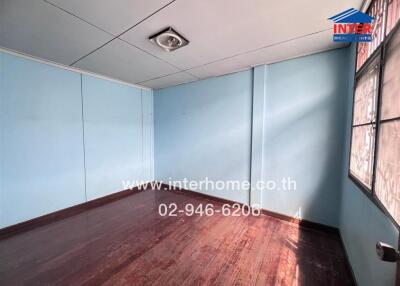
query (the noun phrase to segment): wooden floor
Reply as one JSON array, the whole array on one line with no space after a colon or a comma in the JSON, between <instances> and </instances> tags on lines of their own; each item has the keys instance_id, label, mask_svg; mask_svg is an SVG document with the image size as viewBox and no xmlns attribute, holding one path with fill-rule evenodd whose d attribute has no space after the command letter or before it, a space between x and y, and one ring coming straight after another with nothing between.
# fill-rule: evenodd
<instances>
[{"instance_id":1,"label":"wooden floor","mask_svg":"<svg viewBox=\"0 0 400 286\"><path fill-rule=\"evenodd\" d=\"M352 280L341 244L337 235L316 231L264 215L257 217L225 217L218 213L211 217L187 216L181 214L177 217L161 217L158 213L158 204L163 203L175 202L181 207L187 203L197 204L211 201L194 195L162 191L144 191L108 204L0 241L0 285L202 285L353 285Z\"/></svg>"}]
</instances>

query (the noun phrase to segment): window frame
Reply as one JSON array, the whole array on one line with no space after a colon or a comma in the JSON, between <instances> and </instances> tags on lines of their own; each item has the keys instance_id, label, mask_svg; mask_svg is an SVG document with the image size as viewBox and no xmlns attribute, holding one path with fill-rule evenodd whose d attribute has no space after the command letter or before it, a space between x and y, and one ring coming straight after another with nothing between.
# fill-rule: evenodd
<instances>
[{"instance_id":1,"label":"window frame","mask_svg":"<svg viewBox=\"0 0 400 286\"><path fill-rule=\"evenodd\" d=\"M382 95L383 87L383 79L387 48L388 44L396 32L400 32L400 21L399 19L390 32L386 34L388 15L388 9L387 9L389 1L385 0L386 7L385 11L384 32L383 30L384 37L382 41L375 50L360 67L357 71L358 53L357 55L359 43L356 46L356 53L354 69L353 96L352 101L352 108L350 140L350 145L348 157L348 176L355 185L391 220L398 229L400 229L400 225L393 217L377 196L375 192L376 171L379 146L380 126L382 121L387 122L395 119L381 120ZM370 66L378 58L379 69L377 98L376 109L375 136L373 162L371 188L367 186L351 173L350 167L353 136L353 123L354 119L355 95L357 80L365 74ZM367 10L368 11L375 0L372 0Z\"/></svg>"},{"instance_id":2,"label":"window frame","mask_svg":"<svg viewBox=\"0 0 400 286\"><path fill-rule=\"evenodd\" d=\"M349 156L348 169L348 175L361 189L367 196L372 196L374 184L375 166L376 156L377 152L376 151L378 127L380 103L380 96L382 69L382 57L381 50L378 48L365 62L356 73L354 79L352 113L351 127L350 144ZM369 67L373 64L376 59L379 66L379 73L378 78L379 84L377 88L378 89L376 99L376 111L375 126L374 147L373 163L372 172L371 189L355 176L352 174L350 169L352 145L353 143L353 132L354 128L359 127L353 124L354 120L355 94L356 90L357 80L361 77L367 72Z\"/></svg>"}]
</instances>

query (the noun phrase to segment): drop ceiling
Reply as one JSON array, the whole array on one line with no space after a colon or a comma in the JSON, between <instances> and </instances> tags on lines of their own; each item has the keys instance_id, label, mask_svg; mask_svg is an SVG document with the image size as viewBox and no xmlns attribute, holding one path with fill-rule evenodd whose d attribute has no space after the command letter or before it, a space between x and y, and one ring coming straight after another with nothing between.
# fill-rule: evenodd
<instances>
[{"instance_id":1,"label":"drop ceiling","mask_svg":"<svg viewBox=\"0 0 400 286\"><path fill-rule=\"evenodd\" d=\"M327 18L351 7L361 8L362 0L298 0L286 1L264 0L119 0L0 0L0 46L37 57L135 84L156 89L247 69L260 64L276 62L322 51L341 47L343 45L332 42L331 24ZM147 40L148 36L170 25L190 41L189 45L170 53L164 51Z\"/></svg>"}]
</instances>

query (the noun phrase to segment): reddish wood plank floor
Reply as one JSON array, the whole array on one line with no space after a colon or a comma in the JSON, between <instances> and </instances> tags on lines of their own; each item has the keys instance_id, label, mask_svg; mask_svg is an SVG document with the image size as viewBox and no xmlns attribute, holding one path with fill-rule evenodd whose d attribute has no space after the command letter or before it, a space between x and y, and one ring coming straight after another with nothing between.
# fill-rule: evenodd
<instances>
[{"instance_id":1,"label":"reddish wood plank floor","mask_svg":"<svg viewBox=\"0 0 400 286\"><path fill-rule=\"evenodd\" d=\"M161 191L145 191L122 199L59 221L7 238L0 240L0 285L308 285L353 285L352 280L338 236L309 229L265 215L244 217L223 216L219 214L210 217L202 216L187 216L180 214L176 217L161 217L158 213L158 204L175 202L182 209L187 202L195 205L213 202L190 194ZM213 203L220 206L218 202Z\"/></svg>"}]
</instances>

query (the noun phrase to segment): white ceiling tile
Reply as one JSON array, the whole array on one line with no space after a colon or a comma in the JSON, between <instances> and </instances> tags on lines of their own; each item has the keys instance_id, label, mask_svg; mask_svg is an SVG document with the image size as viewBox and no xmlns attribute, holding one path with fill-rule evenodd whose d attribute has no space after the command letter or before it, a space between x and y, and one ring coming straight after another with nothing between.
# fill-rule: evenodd
<instances>
[{"instance_id":1,"label":"white ceiling tile","mask_svg":"<svg viewBox=\"0 0 400 286\"><path fill-rule=\"evenodd\" d=\"M327 18L350 7L360 7L363 0L345 0L327 1L315 0L293 1L259 0L202 0L186 0L175 2L120 37L125 40L183 69L187 69L269 45L277 43L303 35L330 28L333 24ZM146 40L148 36L167 26L172 26L190 41L189 45L170 53L165 52Z\"/></svg>"},{"instance_id":2,"label":"white ceiling tile","mask_svg":"<svg viewBox=\"0 0 400 286\"><path fill-rule=\"evenodd\" d=\"M168 86L172 86L185 83L191 82L197 80L197 78L186 72L179 72L174 74L173 74L144 82L141 82L140 84L147 87L157 89L163 88Z\"/></svg>"},{"instance_id":3,"label":"white ceiling tile","mask_svg":"<svg viewBox=\"0 0 400 286\"><path fill-rule=\"evenodd\" d=\"M186 73L177 73L182 69L199 78L221 75L245 69L258 64L271 63L341 46L333 43L330 31L294 40L300 36L331 28L332 24L327 18L350 7L360 8L362 0L345 0L327 1L313 0L291 1L257 0L178 0L167 5L171 0L118 0L114 1L98 0L50 0L52 5L42 0L0 0L0 46L15 50L38 57L68 65L94 50L111 39L111 35L85 22L86 21L116 35L135 24L164 6L165 7L120 37L123 41L116 39L75 64L76 67L132 83L147 81L155 86L179 83L181 77L191 76ZM148 36L168 26L172 26L190 40L190 44L173 52L165 52L148 41Z\"/></svg>"},{"instance_id":4,"label":"white ceiling tile","mask_svg":"<svg viewBox=\"0 0 400 286\"><path fill-rule=\"evenodd\" d=\"M178 69L122 41L117 38L103 47L75 64L73 65L79 68L101 74L132 83L136 83L163 76L179 71Z\"/></svg>"},{"instance_id":5,"label":"white ceiling tile","mask_svg":"<svg viewBox=\"0 0 400 286\"><path fill-rule=\"evenodd\" d=\"M258 50L211 63L187 70L192 74L200 78L205 78L244 70L259 65L273 63L326 50L328 50L342 47L346 44L332 42L332 33L330 30L306 36L298 39L285 42L280 44L267 47Z\"/></svg>"},{"instance_id":6,"label":"white ceiling tile","mask_svg":"<svg viewBox=\"0 0 400 286\"><path fill-rule=\"evenodd\" d=\"M172 0L148 0L144 1L136 0L112 0L114 1L104 0L46 0L57 6L109 32L116 36L139 22L170 2Z\"/></svg>"},{"instance_id":7,"label":"white ceiling tile","mask_svg":"<svg viewBox=\"0 0 400 286\"><path fill-rule=\"evenodd\" d=\"M248 69L252 68L248 64L244 62L238 57L234 57L219 61L204 65L188 70L190 73L201 79L225 74L239 71Z\"/></svg>"},{"instance_id":8,"label":"white ceiling tile","mask_svg":"<svg viewBox=\"0 0 400 286\"><path fill-rule=\"evenodd\" d=\"M0 46L18 51L49 60L67 65L71 64L75 61L111 39L110 35L64 12L41 0L1 0L0 19Z\"/></svg>"},{"instance_id":9,"label":"white ceiling tile","mask_svg":"<svg viewBox=\"0 0 400 286\"><path fill-rule=\"evenodd\" d=\"M266 64L273 63L314 53L318 52L342 47L347 44L341 43L336 43L332 42L332 31L326 31L306 36L301 38L265 48L252 52L237 56L237 61L247 63L248 65L255 66L262 64Z\"/></svg>"}]
</instances>

